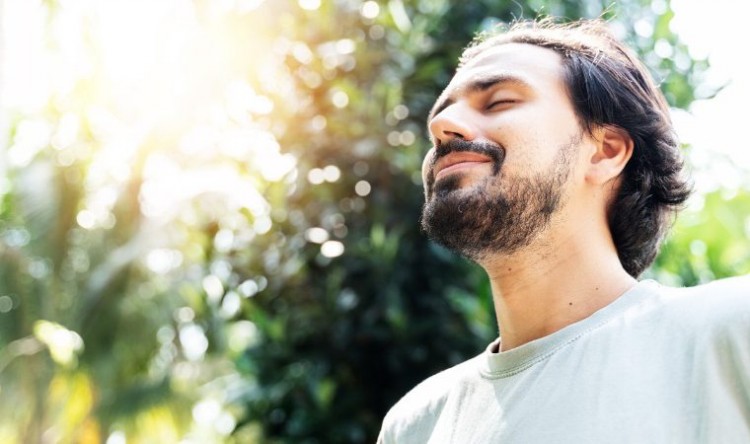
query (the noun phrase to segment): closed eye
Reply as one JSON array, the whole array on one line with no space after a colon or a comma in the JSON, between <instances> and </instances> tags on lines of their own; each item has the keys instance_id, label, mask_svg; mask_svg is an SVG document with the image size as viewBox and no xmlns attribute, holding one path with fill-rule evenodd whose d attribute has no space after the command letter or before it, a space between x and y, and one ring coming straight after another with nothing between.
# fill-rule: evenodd
<instances>
[{"instance_id":1,"label":"closed eye","mask_svg":"<svg viewBox=\"0 0 750 444\"><path fill-rule=\"evenodd\" d=\"M495 109L499 107L503 107L508 106L514 104L518 102L518 100L510 99L502 99L504 100L499 100L491 102L486 108L487 110L491 110Z\"/></svg>"}]
</instances>

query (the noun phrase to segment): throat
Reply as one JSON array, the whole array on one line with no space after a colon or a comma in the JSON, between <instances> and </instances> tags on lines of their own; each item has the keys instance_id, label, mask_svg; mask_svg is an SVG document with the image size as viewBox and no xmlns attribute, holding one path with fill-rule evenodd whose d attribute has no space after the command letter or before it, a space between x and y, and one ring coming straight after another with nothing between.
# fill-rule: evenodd
<instances>
[{"instance_id":1,"label":"throat","mask_svg":"<svg viewBox=\"0 0 750 444\"><path fill-rule=\"evenodd\" d=\"M584 319L613 302L636 284L636 280L623 270L618 261L611 271L606 271L606 266L598 273L576 272L569 269L556 271L542 268L537 268L529 271L520 266L506 267L500 277L490 277L499 330L502 339L501 350L505 351L552 334L574 323Z\"/></svg>"}]
</instances>

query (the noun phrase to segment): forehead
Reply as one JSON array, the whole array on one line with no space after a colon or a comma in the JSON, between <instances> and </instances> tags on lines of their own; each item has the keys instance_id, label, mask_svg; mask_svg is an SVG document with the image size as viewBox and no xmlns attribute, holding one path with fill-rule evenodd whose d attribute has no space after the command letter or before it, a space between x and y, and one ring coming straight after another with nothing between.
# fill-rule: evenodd
<instances>
[{"instance_id":1,"label":"forehead","mask_svg":"<svg viewBox=\"0 0 750 444\"><path fill-rule=\"evenodd\" d=\"M484 50L459 69L436 103L431 116L435 115L443 108L461 97L477 90L485 89L484 85L497 83L498 79L510 84L519 85L537 94L562 94L566 96L563 78L563 69L561 56L552 50L534 45L521 43L503 43Z\"/></svg>"},{"instance_id":2,"label":"forehead","mask_svg":"<svg viewBox=\"0 0 750 444\"><path fill-rule=\"evenodd\" d=\"M473 73L489 70L513 70L521 72L535 73L556 76L562 73L562 60L559 54L552 50L531 44L521 43L503 43L487 48L466 63L457 73L454 80L469 76Z\"/></svg>"}]
</instances>

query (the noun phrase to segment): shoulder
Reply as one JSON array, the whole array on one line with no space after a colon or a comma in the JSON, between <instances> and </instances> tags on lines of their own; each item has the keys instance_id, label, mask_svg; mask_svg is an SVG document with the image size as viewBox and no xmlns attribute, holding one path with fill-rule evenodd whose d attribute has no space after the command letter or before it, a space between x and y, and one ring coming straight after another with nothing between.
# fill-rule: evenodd
<instances>
[{"instance_id":1,"label":"shoulder","mask_svg":"<svg viewBox=\"0 0 750 444\"><path fill-rule=\"evenodd\" d=\"M666 299L678 304L681 303L687 307L692 307L706 309L716 308L720 310L728 308L750 309L750 275L749 275L716 280L708 283L692 287L678 288L662 287L668 296Z\"/></svg>"},{"instance_id":2,"label":"shoulder","mask_svg":"<svg viewBox=\"0 0 750 444\"><path fill-rule=\"evenodd\" d=\"M680 288L661 287L664 298L665 308L673 315L678 317L682 322L686 322L692 327L711 330L717 328L724 330L735 327L750 330L750 275L718 280L705 284L692 287Z\"/></svg>"},{"instance_id":3,"label":"shoulder","mask_svg":"<svg viewBox=\"0 0 750 444\"><path fill-rule=\"evenodd\" d=\"M450 396L458 391L470 381L479 378L479 364L478 360L484 357L480 355L430 377L416 386L405 395L392 407L384 418L379 443L406 442L417 440L422 436L428 436Z\"/></svg>"},{"instance_id":4,"label":"shoulder","mask_svg":"<svg viewBox=\"0 0 750 444\"><path fill-rule=\"evenodd\" d=\"M729 278L721 279L702 285L690 288L697 292L704 291L723 296L723 297L738 298L738 301L747 302L750 295L750 275L746 275Z\"/></svg>"}]
</instances>

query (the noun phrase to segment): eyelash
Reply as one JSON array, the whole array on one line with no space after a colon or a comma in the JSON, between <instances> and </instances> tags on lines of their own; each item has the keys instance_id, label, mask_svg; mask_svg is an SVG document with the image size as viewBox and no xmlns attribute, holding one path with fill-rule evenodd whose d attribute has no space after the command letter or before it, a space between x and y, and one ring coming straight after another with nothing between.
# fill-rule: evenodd
<instances>
[{"instance_id":1,"label":"eyelash","mask_svg":"<svg viewBox=\"0 0 750 444\"><path fill-rule=\"evenodd\" d=\"M508 104L517 103L517 101L512 99L506 99L502 100L499 100L491 102L485 109L489 110L500 104Z\"/></svg>"}]
</instances>

